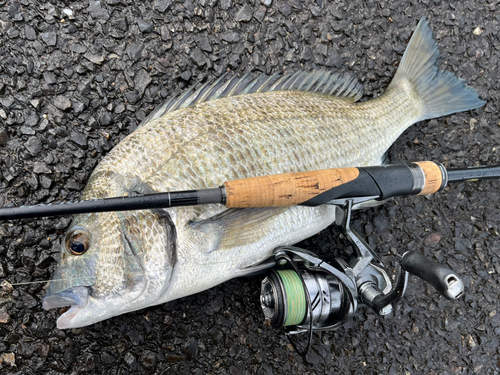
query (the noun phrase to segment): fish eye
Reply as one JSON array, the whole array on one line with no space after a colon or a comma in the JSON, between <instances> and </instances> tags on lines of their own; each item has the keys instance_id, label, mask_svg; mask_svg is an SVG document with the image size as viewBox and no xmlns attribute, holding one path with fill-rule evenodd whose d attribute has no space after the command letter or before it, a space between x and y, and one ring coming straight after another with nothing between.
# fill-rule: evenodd
<instances>
[{"instance_id":1,"label":"fish eye","mask_svg":"<svg viewBox=\"0 0 500 375\"><path fill-rule=\"evenodd\" d=\"M73 255L81 255L85 253L89 249L90 245L90 238L89 234L85 229L81 228L76 229L71 231L66 235L66 240L65 242L67 251Z\"/></svg>"}]
</instances>

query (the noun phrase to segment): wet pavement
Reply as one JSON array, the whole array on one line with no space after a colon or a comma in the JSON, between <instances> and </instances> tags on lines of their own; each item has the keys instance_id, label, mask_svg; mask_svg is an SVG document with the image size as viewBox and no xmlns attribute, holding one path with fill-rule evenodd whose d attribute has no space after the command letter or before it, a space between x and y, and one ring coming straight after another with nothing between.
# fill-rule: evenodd
<instances>
[{"instance_id":1,"label":"wet pavement","mask_svg":"<svg viewBox=\"0 0 500 375\"><path fill-rule=\"evenodd\" d=\"M389 84L418 20L427 15L440 48L442 66L467 81L487 103L485 108L418 123L401 135L389 152L390 162L433 160L451 168L485 164L499 164L500 124L498 113L500 90L498 79L500 49L498 3L479 1L323 1L184 1L162 0L143 2L121 0L36 3L24 0L0 2L0 205L45 203L78 199L92 170L111 148L136 128L152 109L174 93L200 81L219 77L229 69L236 72L272 73L302 69L325 69L355 73L365 88L364 100L379 96ZM406 295L389 316L381 318L368 310L359 310L354 321L336 331L315 335L311 351L304 359L294 353L283 335L264 324L259 302L261 276L234 280L197 295L107 320L86 328L62 331L54 327L59 312L42 310L44 283L2 288L0 292L0 371L15 374L143 373L246 374L319 373L388 374L496 374L499 370L500 307L498 303L500 262L498 181L456 184L433 196L395 199L382 206L355 213L353 225L386 260L406 249L420 251L430 258L453 268L465 280L466 292L460 301L448 301L413 276ZM13 283L49 280L54 271L60 244L69 218L0 222L0 278ZM333 226L299 245L317 252L348 251Z\"/></svg>"}]
</instances>

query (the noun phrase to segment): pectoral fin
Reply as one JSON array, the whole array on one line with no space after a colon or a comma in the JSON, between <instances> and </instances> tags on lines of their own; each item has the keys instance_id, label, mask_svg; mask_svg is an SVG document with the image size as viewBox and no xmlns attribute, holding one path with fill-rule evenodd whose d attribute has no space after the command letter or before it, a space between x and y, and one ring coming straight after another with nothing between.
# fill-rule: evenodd
<instances>
[{"instance_id":1,"label":"pectoral fin","mask_svg":"<svg viewBox=\"0 0 500 375\"><path fill-rule=\"evenodd\" d=\"M216 247L212 250L222 251L241 247L251 245L271 235L271 231L275 229L275 225L278 218L290 208L285 207L283 208L266 208L244 209L230 209L223 212L208 219L192 223L191 228L216 237L218 241Z\"/></svg>"}]
</instances>

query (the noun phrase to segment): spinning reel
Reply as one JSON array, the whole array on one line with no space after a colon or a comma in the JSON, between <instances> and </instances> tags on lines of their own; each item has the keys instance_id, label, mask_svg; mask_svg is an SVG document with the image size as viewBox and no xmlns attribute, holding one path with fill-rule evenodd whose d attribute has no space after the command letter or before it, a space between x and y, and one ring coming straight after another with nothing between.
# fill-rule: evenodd
<instances>
[{"instance_id":1,"label":"spinning reel","mask_svg":"<svg viewBox=\"0 0 500 375\"><path fill-rule=\"evenodd\" d=\"M349 225L353 206L373 197L332 201L336 208L335 221L355 249L355 257L348 262L341 258L326 260L309 251L295 247L280 247L274 250L274 265L262 282L260 300L265 317L272 327L283 330L297 352L302 355L306 354L311 344L313 332L334 330L353 317L361 304L371 308L379 315L387 315L392 311L394 302L404 296L408 281L408 273L413 274L432 285L445 298L455 300L463 294L464 284L457 274L450 269L428 259L420 253L409 251L398 257L399 272L393 285L381 260L370 247ZM306 346L301 348L290 336L306 332L308 336Z\"/></svg>"}]
</instances>

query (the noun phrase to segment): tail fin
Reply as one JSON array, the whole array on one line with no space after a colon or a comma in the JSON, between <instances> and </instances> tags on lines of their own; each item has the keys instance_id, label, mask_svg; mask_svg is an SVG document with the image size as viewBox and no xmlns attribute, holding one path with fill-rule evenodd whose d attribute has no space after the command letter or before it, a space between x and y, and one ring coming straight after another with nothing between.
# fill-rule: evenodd
<instances>
[{"instance_id":1,"label":"tail fin","mask_svg":"<svg viewBox=\"0 0 500 375\"><path fill-rule=\"evenodd\" d=\"M401 80L407 80L413 84L425 106L421 120L428 119L477 108L483 106L486 102L479 99L478 93L472 88L467 86L464 81L458 78L452 73L448 71L439 71L437 64L439 52L428 23L424 16L420 21L407 47L395 76L390 86L395 85Z\"/></svg>"}]
</instances>

